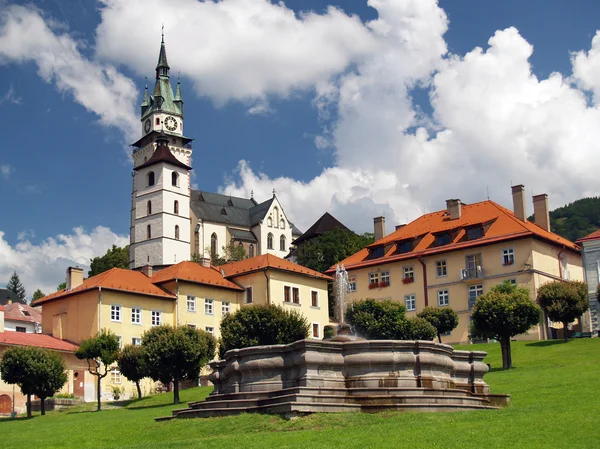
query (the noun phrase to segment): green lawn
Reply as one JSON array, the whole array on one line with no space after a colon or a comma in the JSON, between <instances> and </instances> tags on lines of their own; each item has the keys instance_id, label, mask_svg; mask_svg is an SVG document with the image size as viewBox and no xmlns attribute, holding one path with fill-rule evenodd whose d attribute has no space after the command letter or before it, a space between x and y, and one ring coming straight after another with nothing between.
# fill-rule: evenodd
<instances>
[{"instance_id":1,"label":"green lawn","mask_svg":"<svg viewBox=\"0 0 600 449\"><path fill-rule=\"evenodd\" d=\"M0 448L25 447L163 448L168 447L212 448L239 447L246 449L257 447L302 447L311 448L334 447L379 448L383 447L430 448L493 448L497 447L542 448L600 448L600 339L579 339L566 344L559 341L529 343L525 342L513 343L513 359L515 368L507 372L496 369L501 366L499 344L468 346L468 348L488 351L487 363L492 364L492 370L485 378L494 393L511 393L511 406L502 410L444 413L397 413L365 414L359 413L314 415L289 422L274 416L254 415L220 418L181 420L155 423L153 417L168 415L174 406L167 402L173 398L171 394L158 395L117 407L97 413L92 411L93 403L66 411L49 413L44 417L36 416L32 419L0 420ZM210 392L209 387L182 391L182 401L200 400Z\"/></svg>"}]
</instances>

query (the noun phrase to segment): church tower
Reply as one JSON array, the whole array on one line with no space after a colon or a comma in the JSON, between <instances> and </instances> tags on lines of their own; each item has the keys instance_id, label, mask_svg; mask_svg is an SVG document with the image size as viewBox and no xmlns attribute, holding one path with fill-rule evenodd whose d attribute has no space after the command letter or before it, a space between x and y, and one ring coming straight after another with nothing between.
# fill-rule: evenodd
<instances>
[{"instance_id":1,"label":"church tower","mask_svg":"<svg viewBox=\"0 0 600 449\"><path fill-rule=\"evenodd\" d=\"M159 55L153 92L149 95L147 82L141 107L142 138L133 144L133 167L132 198L130 232L130 268L137 268L145 265L162 266L174 264L190 258L190 201L191 139L183 135L183 102L179 80L174 95L170 80L165 43L163 34Z\"/></svg>"}]
</instances>

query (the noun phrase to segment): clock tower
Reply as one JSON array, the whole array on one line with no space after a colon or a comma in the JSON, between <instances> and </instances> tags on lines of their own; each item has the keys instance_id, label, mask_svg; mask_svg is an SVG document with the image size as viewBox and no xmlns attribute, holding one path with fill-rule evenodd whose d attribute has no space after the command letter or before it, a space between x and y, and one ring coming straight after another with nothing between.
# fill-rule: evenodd
<instances>
[{"instance_id":1,"label":"clock tower","mask_svg":"<svg viewBox=\"0 0 600 449\"><path fill-rule=\"evenodd\" d=\"M152 94L149 94L147 81L141 106L142 137L133 144L133 167L132 198L130 232L130 268L137 268L145 265L162 266L174 264L190 258L190 201L191 139L183 135L183 102L179 80L174 94L170 80L165 43L163 34L156 70L155 84Z\"/></svg>"}]
</instances>

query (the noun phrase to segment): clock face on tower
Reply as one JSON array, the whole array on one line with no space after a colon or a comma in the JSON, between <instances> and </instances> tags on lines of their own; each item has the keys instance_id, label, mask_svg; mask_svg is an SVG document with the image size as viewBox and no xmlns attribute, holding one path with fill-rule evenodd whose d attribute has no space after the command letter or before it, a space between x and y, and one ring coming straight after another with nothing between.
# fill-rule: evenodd
<instances>
[{"instance_id":1,"label":"clock face on tower","mask_svg":"<svg viewBox=\"0 0 600 449\"><path fill-rule=\"evenodd\" d=\"M149 119L147 119L144 124L144 129L145 133L146 133L150 132L151 126L151 120Z\"/></svg>"},{"instance_id":2,"label":"clock face on tower","mask_svg":"<svg viewBox=\"0 0 600 449\"><path fill-rule=\"evenodd\" d=\"M177 122L175 118L171 116L169 116L164 121L166 129L170 131L175 131L177 128Z\"/></svg>"}]
</instances>

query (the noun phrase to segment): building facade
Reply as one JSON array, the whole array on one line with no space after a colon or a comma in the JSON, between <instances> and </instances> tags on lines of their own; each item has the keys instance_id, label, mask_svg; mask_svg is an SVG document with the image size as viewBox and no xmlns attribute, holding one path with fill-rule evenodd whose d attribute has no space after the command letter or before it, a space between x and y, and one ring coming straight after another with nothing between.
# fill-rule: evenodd
<instances>
[{"instance_id":1,"label":"building facade","mask_svg":"<svg viewBox=\"0 0 600 449\"><path fill-rule=\"evenodd\" d=\"M600 303L598 297L598 290L600 283L600 231L596 231L577 241L582 247L582 252L585 281L588 286L589 309L584 315L582 321L582 332L591 332L594 336L599 335L600 327L598 321L600 314Z\"/></svg>"}]
</instances>

